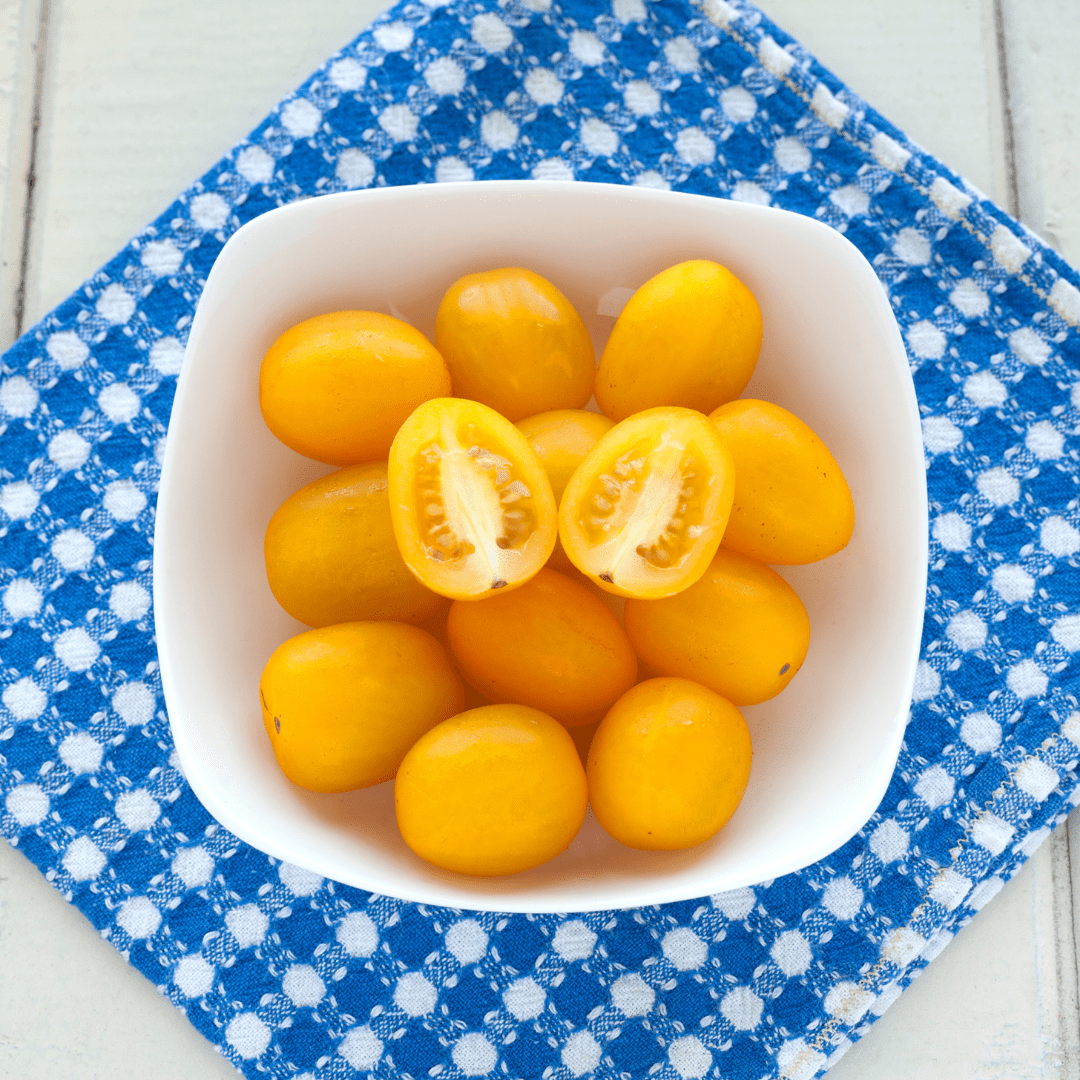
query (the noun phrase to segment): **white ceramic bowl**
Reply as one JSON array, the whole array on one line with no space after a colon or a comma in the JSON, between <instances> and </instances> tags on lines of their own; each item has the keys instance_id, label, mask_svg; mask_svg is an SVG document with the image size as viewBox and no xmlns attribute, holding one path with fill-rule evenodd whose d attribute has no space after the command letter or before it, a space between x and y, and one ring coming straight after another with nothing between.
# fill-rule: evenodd
<instances>
[{"instance_id":1,"label":"white ceramic bowl","mask_svg":"<svg viewBox=\"0 0 1080 1080\"><path fill-rule=\"evenodd\" d=\"M164 692L179 758L188 780L208 810L237 836L270 854L372 892L460 908L561 912L634 906L696 897L771 879L815 862L848 840L876 809L894 769L910 703L924 608L927 549L926 490L918 411L903 343L883 288L863 256L840 234L805 216L720 199L598 184L503 181L377 189L305 200L260 216L232 236L212 269L194 321L174 405L159 497L154 570L156 625ZM746 393L790 408L824 438L849 479L856 507L855 537L842 553L816 565L780 569L803 598L813 629L806 665L780 697L745 710L755 753L747 794L731 822L707 844L676 854L629 850L608 837L590 815L572 847L547 865L505 879L474 879L437 870L411 853L395 828L392 783L345 795L314 795L291 784L278 768L262 726L257 687L262 668L277 644L306 628L281 611L267 585L262 554L263 529L285 497L330 469L296 455L272 436L261 419L257 393L259 364L270 343L287 327L324 311L364 308L394 314L432 336L436 307L447 285L464 273L506 265L523 265L550 279L575 303L600 353L621 304L632 290L663 268L690 258L709 258L728 266L752 289L763 311L764 337L760 361Z\"/></svg>"}]
</instances>

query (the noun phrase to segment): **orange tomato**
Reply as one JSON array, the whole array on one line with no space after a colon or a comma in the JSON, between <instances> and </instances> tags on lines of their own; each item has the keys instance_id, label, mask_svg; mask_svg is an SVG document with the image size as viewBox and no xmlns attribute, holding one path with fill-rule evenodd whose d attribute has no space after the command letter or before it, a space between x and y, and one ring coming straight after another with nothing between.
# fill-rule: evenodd
<instances>
[{"instance_id":1,"label":"orange tomato","mask_svg":"<svg viewBox=\"0 0 1080 1080\"><path fill-rule=\"evenodd\" d=\"M600 438L614 426L614 422L601 414L583 410L553 410L523 419L516 425L526 437L537 454L551 483L556 506L560 503L565 488L577 467ZM563 573L573 573L575 570L558 539L547 565Z\"/></svg>"},{"instance_id":2,"label":"orange tomato","mask_svg":"<svg viewBox=\"0 0 1080 1080\"><path fill-rule=\"evenodd\" d=\"M281 769L292 782L315 792L339 792L370 786L392 779L411 745L434 726L461 710L464 696L462 683L441 646L431 635L415 627L395 622L354 622L312 630L287 640L273 653L263 671L259 686L264 726Z\"/></svg>"},{"instance_id":3,"label":"orange tomato","mask_svg":"<svg viewBox=\"0 0 1080 1080\"><path fill-rule=\"evenodd\" d=\"M639 658L655 673L695 680L739 706L761 703L781 692L800 669L808 650L810 626L806 611L794 589L770 567L754 559L722 547L697 583L675 596L655 601L626 600L623 624Z\"/></svg>"},{"instance_id":4,"label":"orange tomato","mask_svg":"<svg viewBox=\"0 0 1080 1080\"><path fill-rule=\"evenodd\" d=\"M727 268L706 260L690 260L664 270L641 286L631 297L616 322L600 360L595 385L596 402L605 414L618 421L638 412L658 406L679 405L706 413L739 396L753 373L759 354L762 335L761 313L752 292Z\"/></svg>"},{"instance_id":5,"label":"orange tomato","mask_svg":"<svg viewBox=\"0 0 1080 1080\"><path fill-rule=\"evenodd\" d=\"M569 846L583 823L587 804L587 784L574 742L564 727L540 711L519 705L502 704L478 708L448 719L419 739L403 760L395 784L395 805L401 836L417 855L445 870L488 877L518 873L548 861Z\"/></svg>"},{"instance_id":6,"label":"orange tomato","mask_svg":"<svg viewBox=\"0 0 1080 1080\"><path fill-rule=\"evenodd\" d=\"M804 564L826 558L845 547L854 533L854 508L851 493L841 469L821 439L798 417L777 405L753 399L741 399L720 407L709 416L735 461L735 493L731 516L723 541L724 546L770 564Z\"/></svg>"},{"instance_id":7,"label":"orange tomato","mask_svg":"<svg viewBox=\"0 0 1080 1080\"><path fill-rule=\"evenodd\" d=\"M418 623L449 607L447 600L422 586L403 563L394 538L387 489L387 469L384 462L350 466L313 482L288 498L273 515L265 533L264 552L268 581L276 599L290 615L313 628L361 620L390 620Z\"/></svg>"},{"instance_id":8,"label":"orange tomato","mask_svg":"<svg viewBox=\"0 0 1080 1080\"><path fill-rule=\"evenodd\" d=\"M726 525L734 489L734 473L731 456L704 415L689 409L669 407L647 410L617 424L593 448L575 472L564 493L559 512L559 535L570 562L604 590L627 597L656 598L672 595L688 587L703 574L718 546Z\"/></svg>"},{"instance_id":9,"label":"orange tomato","mask_svg":"<svg viewBox=\"0 0 1080 1080\"><path fill-rule=\"evenodd\" d=\"M649 850L674 850L695 846L710 838L730 819L742 798L749 779L752 751L749 731L739 709L712 691L686 679L658 678L638 684L615 703L595 733L588 754L587 773L591 806L602 827L615 839L630 847Z\"/></svg>"},{"instance_id":10,"label":"orange tomato","mask_svg":"<svg viewBox=\"0 0 1080 1080\"><path fill-rule=\"evenodd\" d=\"M596 360L591 340L581 319L566 297L550 282L529 270L511 267L467 275L453 283L441 301L436 318L436 342L451 372L454 395L482 402L513 421L547 410L583 407L592 394Z\"/></svg>"},{"instance_id":11,"label":"orange tomato","mask_svg":"<svg viewBox=\"0 0 1080 1080\"><path fill-rule=\"evenodd\" d=\"M542 567L552 552L557 530L555 506L549 481L537 457L522 433L494 410L473 400L438 398L420 405L401 427L391 447L388 469L390 508L395 536L405 564L427 588L453 599L478 599L523 584Z\"/></svg>"},{"instance_id":12,"label":"orange tomato","mask_svg":"<svg viewBox=\"0 0 1080 1080\"><path fill-rule=\"evenodd\" d=\"M275 436L292 449L309 458L340 466L385 458L398 427L422 401L450 394L450 374L442 357L420 332L400 320L376 312L344 311L319 315L291 327L271 345L260 369L260 406L266 423Z\"/></svg>"},{"instance_id":13,"label":"orange tomato","mask_svg":"<svg viewBox=\"0 0 1080 1080\"><path fill-rule=\"evenodd\" d=\"M446 627L451 651L465 679L492 702L514 702L539 709L571 728L594 722L637 679L637 660L626 633L606 604L589 589L546 567L520 588L479 601L457 601L452 605Z\"/></svg>"}]
</instances>

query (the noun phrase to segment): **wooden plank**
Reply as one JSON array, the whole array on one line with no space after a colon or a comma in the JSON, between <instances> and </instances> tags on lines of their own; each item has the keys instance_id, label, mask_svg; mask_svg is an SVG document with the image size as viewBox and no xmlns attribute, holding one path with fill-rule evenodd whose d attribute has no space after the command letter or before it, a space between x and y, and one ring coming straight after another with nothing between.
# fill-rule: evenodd
<instances>
[{"instance_id":1,"label":"wooden plank","mask_svg":"<svg viewBox=\"0 0 1080 1080\"><path fill-rule=\"evenodd\" d=\"M236 1080L237 1073L215 1048L108 943L97 936L91 924L44 881L36 867L0 840L0 1076L6 1080L113 1080L152 1077L156 1080Z\"/></svg>"},{"instance_id":2,"label":"wooden plank","mask_svg":"<svg viewBox=\"0 0 1080 1080\"><path fill-rule=\"evenodd\" d=\"M1040 848L1017 876L966 926L874 1026L829 1072L829 1080L1046 1080L1074 1080L1078 1075L1075 965L1072 950L1072 900L1068 877L1067 835L1061 829Z\"/></svg>"},{"instance_id":3,"label":"wooden plank","mask_svg":"<svg viewBox=\"0 0 1080 1080\"><path fill-rule=\"evenodd\" d=\"M821 0L759 0L761 9L882 115L992 198L1002 202L1005 192L1000 87L995 49L992 0L955 0L946 4L935 0Z\"/></svg>"},{"instance_id":4,"label":"wooden plank","mask_svg":"<svg viewBox=\"0 0 1080 1080\"><path fill-rule=\"evenodd\" d=\"M1001 0L1008 37L1009 75L1017 133L1017 160L1020 188L1020 211L1022 219L1075 265L1080 264L1080 83L1075 72L1080 49L1080 20L1074 0Z\"/></svg>"},{"instance_id":5,"label":"wooden plank","mask_svg":"<svg viewBox=\"0 0 1080 1080\"><path fill-rule=\"evenodd\" d=\"M19 286L22 275L30 183L30 169L39 55L45 44L42 38L44 0L0 0L0 350L6 349L17 337L22 319L22 292Z\"/></svg>"},{"instance_id":6,"label":"wooden plank","mask_svg":"<svg viewBox=\"0 0 1080 1080\"><path fill-rule=\"evenodd\" d=\"M169 202L259 122L272 107L389 4L389 0L323 0L316 9L287 0L187 0L70 0L58 5L44 98L41 164L35 205L33 250L27 284L27 308L33 322L49 311L167 206Z\"/></svg>"}]
</instances>

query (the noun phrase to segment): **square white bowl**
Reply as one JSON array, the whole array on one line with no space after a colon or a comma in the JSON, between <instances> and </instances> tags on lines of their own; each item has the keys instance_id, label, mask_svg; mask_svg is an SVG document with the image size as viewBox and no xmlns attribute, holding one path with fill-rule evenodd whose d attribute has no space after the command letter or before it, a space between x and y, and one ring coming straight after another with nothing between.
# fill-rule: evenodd
<instances>
[{"instance_id":1,"label":"square white bowl","mask_svg":"<svg viewBox=\"0 0 1080 1080\"><path fill-rule=\"evenodd\" d=\"M174 404L159 496L154 569L156 628L164 692L179 758L188 781L210 813L240 838L276 857L376 893L462 908L539 912L621 908L697 897L767 880L811 864L844 843L866 822L888 787L905 726L919 651L927 568L927 503L919 415L904 346L885 292L865 258L841 235L807 216L707 197L588 183L502 181L377 189L301 201L256 218L231 237L211 271L194 320ZM263 729L257 687L263 666L278 643L306 629L277 606L266 581L262 542L267 521L286 496L331 469L301 457L277 441L263 423L258 405L258 372L265 350L286 328L317 313L363 308L396 315L433 337L434 314L445 288L464 273L508 265L523 265L550 279L575 303L600 354L619 307L631 291L663 268L690 258L709 258L728 266L756 294L765 324L761 358L745 396L763 398L792 410L824 438L849 480L856 509L855 537L843 552L818 564L782 569L810 613L811 643L803 669L780 697L743 710L753 735L754 759L748 790L732 821L711 841L682 853L647 853L623 847L606 835L590 814L570 849L541 867L507 878L476 879L441 871L416 858L397 834L391 783L343 795L319 795L295 787L279 770Z\"/></svg>"}]
</instances>

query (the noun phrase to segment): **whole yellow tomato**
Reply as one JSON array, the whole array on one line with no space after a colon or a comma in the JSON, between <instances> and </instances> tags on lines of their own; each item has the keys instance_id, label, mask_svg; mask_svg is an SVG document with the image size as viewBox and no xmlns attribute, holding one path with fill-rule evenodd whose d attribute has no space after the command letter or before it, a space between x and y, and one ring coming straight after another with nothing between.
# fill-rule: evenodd
<instances>
[{"instance_id":1,"label":"whole yellow tomato","mask_svg":"<svg viewBox=\"0 0 1080 1080\"><path fill-rule=\"evenodd\" d=\"M298 453L325 463L341 466L386 458L397 428L422 401L450 394L450 376L442 357L420 331L391 316L365 311L343 311L319 315L291 327L271 345L260 369L260 404L264 419L275 436Z\"/></svg>"},{"instance_id":2,"label":"whole yellow tomato","mask_svg":"<svg viewBox=\"0 0 1080 1080\"><path fill-rule=\"evenodd\" d=\"M842 471L823 441L797 416L777 405L754 399L741 399L722 406L709 415L735 462L735 491L731 515L722 543L726 547L771 564L805 564L829 557L847 546L854 529L854 508L851 493Z\"/></svg>"},{"instance_id":3,"label":"whole yellow tomato","mask_svg":"<svg viewBox=\"0 0 1080 1080\"><path fill-rule=\"evenodd\" d=\"M693 260L668 268L645 283L631 297L616 322L600 360L595 386L596 401L604 413L618 422L635 413L658 406L682 406L706 413L740 395L754 371L760 350L762 330L761 312L751 291L727 268L706 260Z\"/></svg>"},{"instance_id":4,"label":"whole yellow tomato","mask_svg":"<svg viewBox=\"0 0 1080 1080\"><path fill-rule=\"evenodd\" d=\"M288 498L272 516L263 541L268 582L277 600L290 615L313 628L361 620L390 620L418 623L449 607L448 601L420 584L403 562L394 537L388 500L386 464L381 462L350 466L313 482Z\"/></svg>"},{"instance_id":5,"label":"whole yellow tomato","mask_svg":"<svg viewBox=\"0 0 1080 1080\"><path fill-rule=\"evenodd\" d=\"M614 426L614 422L601 414L583 410L555 410L524 418L516 424L536 452L550 480L557 508L568 482L585 457L602 436ZM563 573L573 573L575 570L558 539L547 565Z\"/></svg>"},{"instance_id":6,"label":"whole yellow tomato","mask_svg":"<svg viewBox=\"0 0 1080 1080\"><path fill-rule=\"evenodd\" d=\"M518 702L544 711L570 728L596 721L637 678L637 660L627 635L607 605L587 587L546 567L520 588L479 601L457 601L451 607L446 629L452 654L466 680L492 702Z\"/></svg>"},{"instance_id":7,"label":"whole yellow tomato","mask_svg":"<svg viewBox=\"0 0 1080 1080\"><path fill-rule=\"evenodd\" d=\"M669 598L652 601L627 600L624 611L624 626L638 656L652 672L695 680L739 706L760 703L780 693L800 669L808 650L810 626L806 611L793 588L770 567L754 559L721 547L701 579L684 591Z\"/></svg>"},{"instance_id":8,"label":"whole yellow tomato","mask_svg":"<svg viewBox=\"0 0 1080 1080\"><path fill-rule=\"evenodd\" d=\"M409 748L428 730L461 710L464 696L462 683L439 643L426 631L397 622L354 622L312 630L287 640L274 651L262 674L259 687L263 721L279 764L289 779L300 786L317 792L340 792L373 785L392 779Z\"/></svg>"},{"instance_id":9,"label":"whole yellow tomato","mask_svg":"<svg viewBox=\"0 0 1080 1080\"><path fill-rule=\"evenodd\" d=\"M738 708L714 692L684 678L657 678L636 685L614 704L600 725L589 748L587 770L591 806L602 827L618 841L630 847L649 850L674 850L695 846L710 838L731 818L745 791L750 773L752 750L748 728Z\"/></svg>"},{"instance_id":10,"label":"whole yellow tomato","mask_svg":"<svg viewBox=\"0 0 1080 1080\"><path fill-rule=\"evenodd\" d=\"M481 401L512 421L548 410L578 408L586 404L592 394L596 360L589 334L571 302L550 282L529 270L511 267L467 275L452 284L443 298L436 316L436 342L451 372L454 396Z\"/></svg>"},{"instance_id":11,"label":"whole yellow tomato","mask_svg":"<svg viewBox=\"0 0 1080 1080\"><path fill-rule=\"evenodd\" d=\"M403 760L395 784L395 805L400 832L410 848L424 859L444 869L472 875L487 876L514 874L548 861L569 846L583 823L587 804L587 782L574 742L565 728L545 713L524 706L503 704L477 708L446 720L419 739Z\"/></svg>"}]
</instances>

